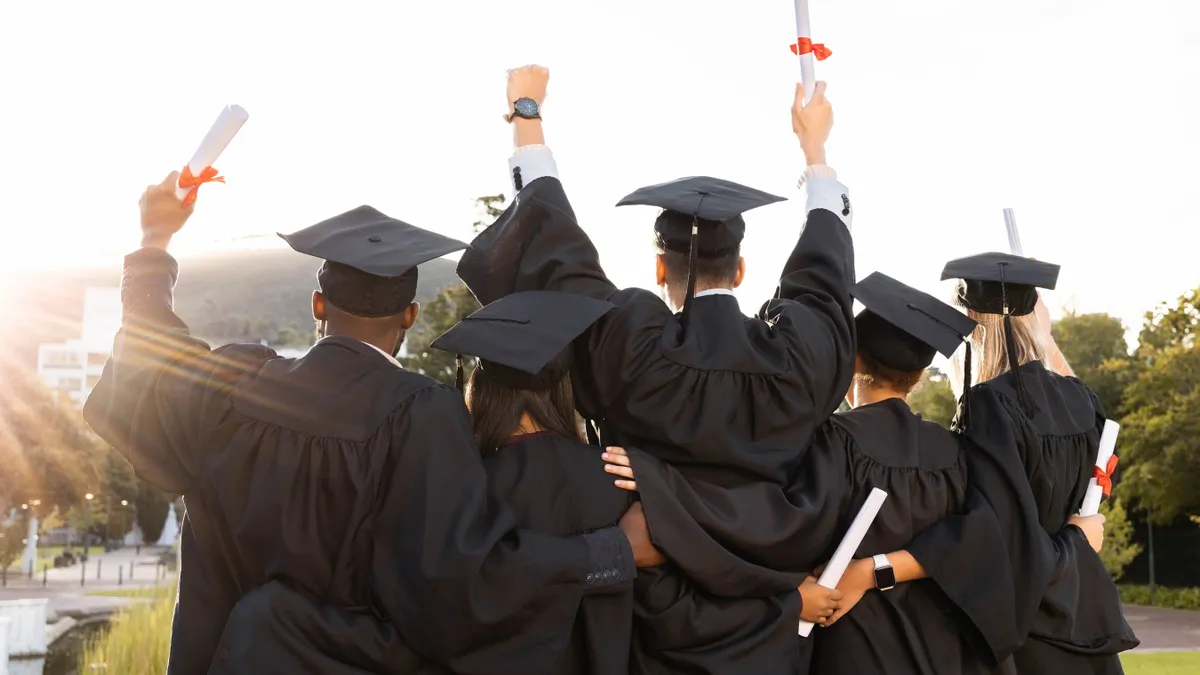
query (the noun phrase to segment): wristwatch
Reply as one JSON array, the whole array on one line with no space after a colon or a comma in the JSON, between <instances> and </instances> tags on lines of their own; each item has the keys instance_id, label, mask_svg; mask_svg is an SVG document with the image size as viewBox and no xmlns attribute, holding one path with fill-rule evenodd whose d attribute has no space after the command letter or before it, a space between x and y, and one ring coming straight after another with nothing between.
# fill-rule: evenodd
<instances>
[{"instance_id":1,"label":"wristwatch","mask_svg":"<svg viewBox=\"0 0 1200 675\"><path fill-rule=\"evenodd\" d=\"M514 117L519 117L525 119L541 119L540 114L540 108L537 102L530 98L526 97L522 97L513 102L513 111L508 117L510 123Z\"/></svg>"},{"instance_id":2,"label":"wristwatch","mask_svg":"<svg viewBox=\"0 0 1200 675\"><path fill-rule=\"evenodd\" d=\"M895 573L885 554L878 554L873 557L876 588L881 591L886 591L892 589L896 584Z\"/></svg>"}]
</instances>

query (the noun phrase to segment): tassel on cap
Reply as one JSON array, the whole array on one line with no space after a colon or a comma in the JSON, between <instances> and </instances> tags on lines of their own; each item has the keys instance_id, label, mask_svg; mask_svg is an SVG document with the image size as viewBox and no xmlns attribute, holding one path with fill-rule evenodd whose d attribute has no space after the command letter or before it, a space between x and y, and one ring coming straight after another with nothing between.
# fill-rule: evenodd
<instances>
[{"instance_id":1,"label":"tassel on cap","mask_svg":"<svg viewBox=\"0 0 1200 675\"><path fill-rule=\"evenodd\" d=\"M459 391L463 391L464 387L464 374L462 354L456 354L455 360L456 366L455 386Z\"/></svg>"},{"instance_id":2,"label":"tassel on cap","mask_svg":"<svg viewBox=\"0 0 1200 675\"><path fill-rule=\"evenodd\" d=\"M701 203L706 193L702 192L698 196L693 218L689 248L688 275L681 321L684 334L686 334L690 309L694 298L697 272L697 260L699 241L698 235L699 229L699 215Z\"/></svg>"},{"instance_id":3,"label":"tassel on cap","mask_svg":"<svg viewBox=\"0 0 1200 675\"><path fill-rule=\"evenodd\" d=\"M958 431L965 431L969 428L970 414L970 405L969 401L972 382L972 345L968 336L965 340L966 344L963 365L963 384L962 393L959 400L959 409L956 427Z\"/></svg>"}]
</instances>

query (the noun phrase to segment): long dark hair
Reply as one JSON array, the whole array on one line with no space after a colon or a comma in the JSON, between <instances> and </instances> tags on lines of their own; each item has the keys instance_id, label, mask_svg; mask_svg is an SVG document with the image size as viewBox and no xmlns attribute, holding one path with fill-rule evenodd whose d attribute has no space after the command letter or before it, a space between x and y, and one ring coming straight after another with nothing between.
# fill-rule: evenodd
<instances>
[{"instance_id":1,"label":"long dark hair","mask_svg":"<svg viewBox=\"0 0 1200 675\"><path fill-rule=\"evenodd\" d=\"M510 439L520 426L522 415L526 414L542 429L573 440L583 441L575 412L572 385L568 372L549 385L532 390L513 387L478 365L471 374L466 385L466 403L470 412L475 436L480 449L485 454L493 452Z\"/></svg>"}]
</instances>

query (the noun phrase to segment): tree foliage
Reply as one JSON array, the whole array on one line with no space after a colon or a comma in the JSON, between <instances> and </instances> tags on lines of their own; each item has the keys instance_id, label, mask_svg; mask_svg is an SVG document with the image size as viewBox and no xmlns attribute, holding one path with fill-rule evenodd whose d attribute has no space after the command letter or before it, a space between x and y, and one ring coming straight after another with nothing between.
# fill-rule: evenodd
<instances>
[{"instance_id":1,"label":"tree foliage","mask_svg":"<svg viewBox=\"0 0 1200 675\"><path fill-rule=\"evenodd\" d=\"M49 391L31 375L10 362L0 361L0 468L0 507L3 511L31 500L40 500L45 513L57 506L69 507L79 503L86 492L98 492L105 480L106 447L87 427L78 411Z\"/></svg>"},{"instance_id":2,"label":"tree foliage","mask_svg":"<svg viewBox=\"0 0 1200 675\"><path fill-rule=\"evenodd\" d=\"M1123 411L1124 391L1131 381L1136 378L1138 370L1135 360L1130 357L1125 335L1125 327L1119 319L1103 313L1087 314L1070 314L1053 323L1052 330L1055 341L1075 372L1076 376L1096 392L1108 417L1119 418Z\"/></svg>"},{"instance_id":3,"label":"tree foliage","mask_svg":"<svg viewBox=\"0 0 1200 675\"><path fill-rule=\"evenodd\" d=\"M456 376L456 354L430 348L430 344L440 335L467 316L479 309L480 305L465 284L458 283L444 288L432 301L422 308L417 324L406 337L409 355L405 360L406 368L423 374L452 386ZM482 215L473 225L474 233L479 232L502 213L505 198L503 194L480 197L475 201ZM469 372L470 364L464 362L464 368Z\"/></svg>"},{"instance_id":4,"label":"tree foliage","mask_svg":"<svg viewBox=\"0 0 1200 675\"><path fill-rule=\"evenodd\" d=\"M946 375L942 373L936 368L929 368L923 375L921 381L909 396L908 401L910 408L928 420L949 428L956 412L957 404L950 381Z\"/></svg>"},{"instance_id":5,"label":"tree foliage","mask_svg":"<svg viewBox=\"0 0 1200 675\"><path fill-rule=\"evenodd\" d=\"M1126 511L1118 499L1103 501L1099 512L1106 517L1104 542L1100 555L1103 564L1114 580L1120 579L1125 569L1142 551L1141 545L1133 542L1133 523L1127 518Z\"/></svg>"}]
</instances>

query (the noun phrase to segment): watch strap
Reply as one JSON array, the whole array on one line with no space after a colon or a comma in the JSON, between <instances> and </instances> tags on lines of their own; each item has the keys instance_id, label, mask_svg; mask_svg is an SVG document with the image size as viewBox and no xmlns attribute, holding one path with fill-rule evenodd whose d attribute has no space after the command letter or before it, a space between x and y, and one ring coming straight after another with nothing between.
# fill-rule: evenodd
<instances>
[{"instance_id":1,"label":"watch strap","mask_svg":"<svg viewBox=\"0 0 1200 675\"><path fill-rule=\"evenodd\" d=\"M873 558L876 585L878 590L883 591L889 590L895 586L895 576L893 568L885 554L876 554Z\"/></svg>"}]
</instances>

